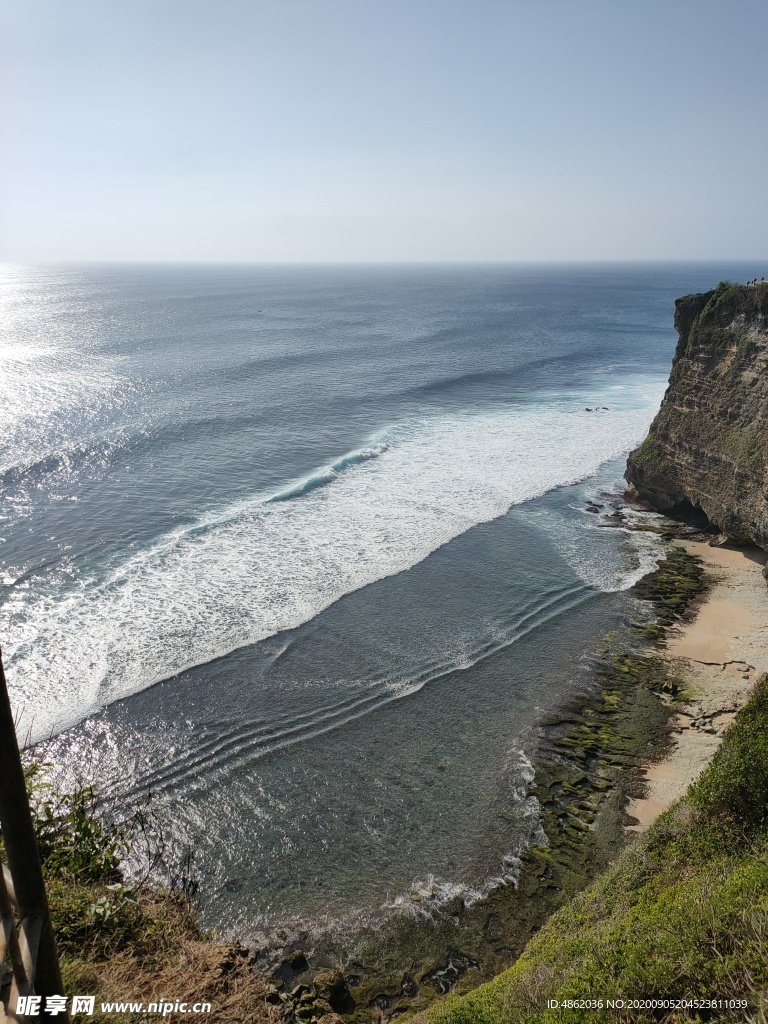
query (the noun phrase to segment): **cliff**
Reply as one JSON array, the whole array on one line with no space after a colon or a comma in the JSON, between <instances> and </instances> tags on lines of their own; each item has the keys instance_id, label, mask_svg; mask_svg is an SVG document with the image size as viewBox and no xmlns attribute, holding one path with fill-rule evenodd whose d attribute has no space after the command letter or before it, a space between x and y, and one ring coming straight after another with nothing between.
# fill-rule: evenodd
<instances>
[{"instance_id":1,"label":"cliff","mask_svg":"<svg viewBox=\"0 0 768 1024\"><path fill-rule=\"evenodd\" d=\"M768 283L743 286L722 282L714 291L686 296L676 301L675 324L679 337L667 391L646 439L629 457L626 475L629 494L674 517L708 522L736 541L752 542L768 550L768 483L765 476L768 457Z\"/></svg>"}]
</instances>

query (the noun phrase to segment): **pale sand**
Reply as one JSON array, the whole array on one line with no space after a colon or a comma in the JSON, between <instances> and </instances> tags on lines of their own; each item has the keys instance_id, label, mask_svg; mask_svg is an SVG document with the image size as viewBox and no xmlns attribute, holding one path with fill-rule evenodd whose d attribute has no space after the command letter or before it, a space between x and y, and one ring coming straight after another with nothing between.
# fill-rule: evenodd
<instances>
[{"instance_id":1,"label":"pale sand","mask_svg":"<svg viewBox=\"0 0 768 1024\"><path fill-rule=\"evenodd\" d=\"M670 632L665 658L672 663L673 672L685 680L691 699L676 717L674 727L674 745L666 758L646 768L647 796L630 802L626 811L640 822L629 831L645 831L660 813L685 792L713 756L737 710L745 703L757 678L768 670L768 587L761 573L767 554L757 548L735 549L711 547L706 543L686 541L681 545L702 559L709 577L714 580L706 598L692 621Z\"/></svg>"}]
</instances>

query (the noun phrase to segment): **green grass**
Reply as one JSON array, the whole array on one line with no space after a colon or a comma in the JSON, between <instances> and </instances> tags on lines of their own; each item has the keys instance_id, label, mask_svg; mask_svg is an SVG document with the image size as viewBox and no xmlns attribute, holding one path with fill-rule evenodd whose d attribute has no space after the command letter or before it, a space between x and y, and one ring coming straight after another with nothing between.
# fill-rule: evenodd
<instances>
[{"instance_id":1,"label":"green grass","mask_svg":"<svg viewBox=\"0 0 768 1024\"><path fill-rule=\"evenodd\" d=\"M752 467L763 458L764 443L760 434L754 430L745 429L743 430L727 432L720 440L720 446L725 454L739 467Z\"/></svg>"},{"instance_id":2,"label":"green grass","mask_svg":"<svg viewBox=\"0 0 768 1024\"><path fill-rule=\"evenodd\" d=\"M768 681L763 677L749 703L741 710L716 756L684 798L669 810L592 885L550 919L511 968L467 996L450 998L418 1018L426 1024L566 1024L579 1021L764 1021L768 1000ZM714 998L747 998L750 1008L655 1010L629 1009L547 1009L547 1000L625 998Z\"/></svg>"},{"instance_id":3,"label":"green grass","mask_svg":"<svg viewBox=\"0 0 768 1024\"><path fill-rule=\"evenodd\" d=\"M734 282L723 280L717 285L703 309L693 321L690 330L690 338L698 339L702 328L713 311L722 303L744 290L744 286ZM719 335L717 328L710 324L709 329L713 332L711 340L724 342L730 339L730 331L727 338L725 334Z\"/></svg>"},{"instance_id":4,"label":"green grass","mask_svg":"<svg viewBox=\"0 0 768 1024\"><path fill-rule=\"evenodd\" d=\"M637 449L631 455L632 460L639 466L647 472L663 473L669 468L665 460L663 447L660 442L653 434L649 434Z\"/></svg>"},{"instance_id":5,"label":"green grass","mask_svg":"<svg viewBox=\"0 0 768 1024\"><path fill-rule=\"evenodd\" d=\"M745 286L738 283L725 280L723 280L718 283L708 304L712 309L731 297L743 291Z\"/></svg>"}]
</instances>

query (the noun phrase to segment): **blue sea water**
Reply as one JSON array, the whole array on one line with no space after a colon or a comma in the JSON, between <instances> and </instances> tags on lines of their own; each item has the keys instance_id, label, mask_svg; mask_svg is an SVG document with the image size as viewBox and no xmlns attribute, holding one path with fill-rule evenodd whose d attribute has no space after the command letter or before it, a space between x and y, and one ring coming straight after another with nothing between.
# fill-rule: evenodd
<instances>
[{"instance_id":1,"label":"blue sea water","mask_svg":"<svg viewBox=\"0 0 768 1024\"><path fill-rule=\"evenodd\" d=\"M249 936L295 921L346 919L434 892L477 893L513 873L517 855L539 826L526 794L526 743L540 717L580 685L582 665L597 637L626 610L625 591L658 555L653 543L584 510L588 498L605 506L620 490L625 453L642 439L665 389L674 343L674 297L761 272L750 264L544 266L192 266L4 267L0 346L0 638L20 733L29 744L42 741L65 777L88 767L111 798L126 805L151 791L172 845L195 847L205 922Z\"/></svg>"}]
</instances>

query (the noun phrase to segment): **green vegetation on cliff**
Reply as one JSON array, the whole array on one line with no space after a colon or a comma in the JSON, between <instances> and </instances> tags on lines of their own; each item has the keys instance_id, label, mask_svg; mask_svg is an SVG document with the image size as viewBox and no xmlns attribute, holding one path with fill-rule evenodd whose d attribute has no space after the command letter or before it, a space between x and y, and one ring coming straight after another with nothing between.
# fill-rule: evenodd
<instances>
[{"instance_id":1,"label":"green vegetation on cliff","mask_svg":"<svg viewBox=\"0 0 768 1024\"><path fill-rule=\"evenodd\" d=\"M634 457L637 464L642 466L647 469L658 472L664 472L667 467L664 458L664 451L661 445L654 436L648 435L642 443L634 453Z\"/></svg>"},{"instance_id":2,"label":"green vegetation on cliff","mask_svg":"<svg viewBox=\"0 0 768 1024\"><path fill-rule=\"evenodd\" d=\"M768 1007L768 680L763 677L749 703L739 713L714 759L684 797L666 813L591 886L556 914L530 942L517 962L492 982L463 997L456 997L436 1006L420 1019L429 1024L563 1024L585 1020L585 1010L562 1008L563 1001L613 999L748 1000L749 1007L721 1005L714 1007L596 1009L588 1012L589 1021L763 1021ZM562 1007L548 1010L547 1000L557 1000Z\"/></svg>"}]
</instances>

